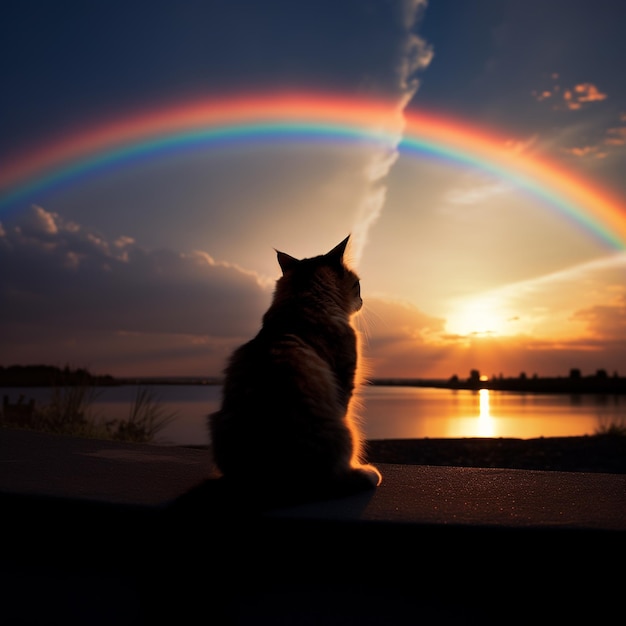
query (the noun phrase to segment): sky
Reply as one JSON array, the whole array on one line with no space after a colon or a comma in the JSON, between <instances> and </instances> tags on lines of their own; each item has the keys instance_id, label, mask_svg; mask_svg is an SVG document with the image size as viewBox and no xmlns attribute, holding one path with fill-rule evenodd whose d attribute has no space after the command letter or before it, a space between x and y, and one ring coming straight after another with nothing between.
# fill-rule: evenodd
<instances>
[{"instance_id":1,"label":"sky","mask_svg":"<svg viewBox=\"0 0 626 626\"><path fill-rule=\"evenodd\" d=\"M626 85L624 80L626 4L605 0L493 0L191 1L25 1L0 8L0 51L3 92L0 107L0 365L43 363L79 367L119 376L219 376L232 349L256 334L280 273L275 249L299 258L325 253L351 233L350 260L361 277L364 306L355 323L362 335L362 354L371 377L465 378L473 368L486 375L567 375L574 367L589 375L600 369L626 376ZM107 142L151 119L150 137L213 106L223 117L203 127L222 131L240 103L244 114L221 139L173 141L128 152L107 152ZM274 123L293 112L305 115L297 130L252 129L264 101L280 105ZM332 130L312 123L328 104ZM92 152L78 150L84 137L93 139ZM139 146L139 138L127 135L128 146Z\"/></svg>"}]
</instances>

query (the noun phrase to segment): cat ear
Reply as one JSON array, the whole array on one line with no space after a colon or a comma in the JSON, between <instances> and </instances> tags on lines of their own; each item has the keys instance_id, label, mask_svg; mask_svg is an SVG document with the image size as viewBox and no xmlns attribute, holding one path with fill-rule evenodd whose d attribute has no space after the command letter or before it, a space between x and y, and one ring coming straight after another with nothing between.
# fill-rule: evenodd
<instances>
[{"instance_id":1,"label":"cat ear","mask_svg":"<svg viewBox=\"0 0 626 626\"><path fill-rule=\"evenodd\" d=\"M287 254L280 251L276 250L278 262L280 266L283 273L284 274L290 269L294 267L298 263L298 259L295 258Z\"/></svg>"},{"instance_id":2,"label":"cat ear","mask_svg":"<svg viewBox=\"0 0 626 626\"><path fill-rule=\"evenodd\" d=\"M346 247L350 238L349 234L345 239L334 248L325 255L338 261L338 262L342 262Z\"/></svg>"}]
</instances>

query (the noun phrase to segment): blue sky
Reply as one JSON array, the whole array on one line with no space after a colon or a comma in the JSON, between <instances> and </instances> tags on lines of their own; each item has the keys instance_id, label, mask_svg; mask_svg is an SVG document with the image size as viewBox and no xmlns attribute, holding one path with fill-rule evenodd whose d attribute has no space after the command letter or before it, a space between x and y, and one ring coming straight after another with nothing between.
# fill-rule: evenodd
<instances>
[{"instance_id":1,"label":"blue sky","mask_svg":"<svg viewBox=\"0 0 626 626\"><path fill-rule=\"evenodd\" d=\"M571 367L626 372L626 259L538 202L483 172L428 159L413 160L367 147L304 144L240 146L170 155L103 172L59 189L45 190L0 214L0 274L1 365L38 362L76 365L114 374L215 375L229 352L257 330L278 272L274 247L300 258L326 252L357 226L368 225L357 255L366 306L360 323L367 337L364 350L374 376L463 376L473 367L489 373L567 374ZM189 101L289 89L388 100L399 112L430 111L500 134L525 153L548 159L625 199L626 87L621 68L626 58L626 6L613 2L478 0L474 1L200 2L175 2L19 2L0 8L0 47L3 94L0 104L0 167L38 147L133 113Z\"/></svg>"}]
</instances>

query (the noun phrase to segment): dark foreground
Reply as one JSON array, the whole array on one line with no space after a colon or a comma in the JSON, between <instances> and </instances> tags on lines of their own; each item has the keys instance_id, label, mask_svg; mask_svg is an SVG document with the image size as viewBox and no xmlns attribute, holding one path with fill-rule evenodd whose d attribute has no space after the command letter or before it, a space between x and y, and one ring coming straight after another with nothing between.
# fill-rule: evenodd
<instances>
[{"instance_id":1,"label":"dark foreground","mask_svg":"<svg viewBox=\"0 0 626 626\"><path fill-rule=\"evenodd\" d=\"M503 438L415 439L397 439L373 440L368 442L368 462L383 463L467 467L500 468L557 471L626 473L626 436L610 435L597 435L578 437L557 437L526 439Z\"/></svg>"},{"instance_id":2,"label":"dark foreground","mask_svg":"<svg viewBox=\"0 0 626 626\"><path fill-rule=\"evenodd\" d=\"M601 472L591 458L612 456L600 446L623 446L623 437L608 445L595 437L558 440L422 440L373 443L371 452L384 478L376 490L345 497L266 507L261 473L257 497L251 501L222 481L211 479L207 449L83 439L24 430L0 429L0 506L4 541L0 553L0 624L143 626L157 624L336 626L525 626L529 624L611 624L623 611L623 579L615 573L626 561L626 474ZM544 452L543 467L555 468L556 442L574 451L572 468L588 471L547 471L449 466L455 463L504 463L513 464L522 449ZM394 464L381 461L383 450L394 453Z\"/></svg>"}]
</instances>

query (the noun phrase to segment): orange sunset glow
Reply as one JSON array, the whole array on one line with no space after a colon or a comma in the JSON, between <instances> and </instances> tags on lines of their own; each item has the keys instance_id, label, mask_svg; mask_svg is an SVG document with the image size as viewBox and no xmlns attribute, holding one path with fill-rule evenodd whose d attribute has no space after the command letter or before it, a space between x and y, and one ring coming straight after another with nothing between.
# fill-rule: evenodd
<instances>
[{"instance_id":1,"label":"orange sunset glow","mask_svg":"<svg viewBox=\"0 0 626 626\"><path fill-rule=\"evenodd\" d=\"M626 0L141 0L24 0L2 3L0 25L0 494L3 532L0 619L5 624L386 624L611 624L623 610L620 548L626 522Z\"/></svg>"},{"instance_id":2,"label":"orange sunset glow","mask_svg":"<svg viewBox=\"0 0 626 626\"><path fill-rule=\"evenodd\" d=\"M396 14L396 34L380 40L388 56L363 56L352 67L337 68L337 80L311 81L257 67L264 80L234 84L215 69L212 89L175 90L161 97L110 88L105 104L67 88L67 99L85 100L80 109L52 123L13 105L11 139L0 152L0 255L4 266L13 268L3 277L3 365L65 362L120 376L219 376L229 351L256 331L279 273L274 248L300 258L318 254L351 233L350 258L361 277L364 309L355 322L362 334L369 377L446 378L476 369L485 375L566 375L570 370L626 372L626 206L622 172L626 107L621 85L548 67L524 74L524 96L502 105L514 86L497 94L476 96L467 84L465 101L439 78L445 71L462 81L446 55L446 44L430 29L439 9L420 11L414 11ZM246 65L232 53L233 73Z\"/></svg>"}]
</instances>

